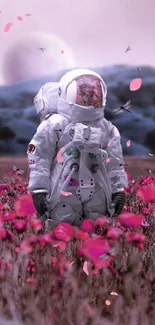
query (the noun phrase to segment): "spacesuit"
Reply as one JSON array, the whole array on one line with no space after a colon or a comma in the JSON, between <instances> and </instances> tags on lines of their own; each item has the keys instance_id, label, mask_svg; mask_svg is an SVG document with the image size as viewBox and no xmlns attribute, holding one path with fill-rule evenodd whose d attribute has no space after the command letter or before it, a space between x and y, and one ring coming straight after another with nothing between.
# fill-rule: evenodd
<instances>
[{"instance_id":1,"label":"spacesuit","mask_svg":"<svg viewBox=\"0 0 155 325\"><path fill-rule=\"evenodd\" d=\"M60 222L67 222L79 227L82 222L83 218L90 218L95 221L100 215L116 216L120 214L123 208L125 201L125 196L124 189L128 184L127 175L124 169L122 150L119 132L115 126L104 118L104 109L106 102L107 88L101 77L95 72L85 69L76 69L65 74L61 79L59 85L55 84L58 93L55 97L55 109L53 108L52 114L48 114L47 104L49 100L45 98L43 107L39 108L42 116L42 121L29 144L27 151L30 171L28 190L32 193L34 204L39 214L43 216L47 211L53 227ZM35 100L38 102L38 95Z\"/></svg>"}]
</instances>

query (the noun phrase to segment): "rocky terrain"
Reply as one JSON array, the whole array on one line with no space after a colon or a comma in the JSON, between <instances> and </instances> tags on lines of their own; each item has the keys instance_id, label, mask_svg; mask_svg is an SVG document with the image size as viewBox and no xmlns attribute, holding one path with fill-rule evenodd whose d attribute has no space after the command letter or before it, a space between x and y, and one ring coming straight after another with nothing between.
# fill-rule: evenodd
<instances>
[{"instance_id":1,"label":"rocky terrain","mask_svg":"<svg viewBox=\"0 0 155 325\"><path fill-rule=\"evenodd\" d=\"M105 111L105 117L118 127L122 137L123 150L125 155L144 156L155 153L155 69L151 67L141 67L137 68L130 66L113 66L108 68L93 69L103 77L108 87L108 94L107 105ZM37 80L28 80L20 82L10 86L0 86L0 155L22 155L26 153L28 143L34 134L39 123L35 111L33 104L33 99L41 86L48 81L58 81L65 71L56 75L50 76ZM132 104L131 110L132 114L125 112L117 115L112 110L127 102L129 100L131 100ZM141 87L138 91L130 92L129 85L133 78L141 78L143 82ZM131 145L127 148L126 143L129 139L131 141Z\"/></svg>"}]
</instances>

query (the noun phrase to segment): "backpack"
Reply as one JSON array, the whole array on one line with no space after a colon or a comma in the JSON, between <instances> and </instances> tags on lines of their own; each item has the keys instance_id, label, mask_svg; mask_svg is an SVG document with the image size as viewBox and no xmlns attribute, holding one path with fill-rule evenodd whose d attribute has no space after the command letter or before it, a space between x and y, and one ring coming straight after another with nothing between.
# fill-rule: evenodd
<instances>
[{"instance_id":1,"label":"backpack","mask_svg":"<svg viewBox=\"0 0 155 325\"><path fill-rule=\"evenodd\" d=\"M111 186L110 186L106 168L106 159L109 157L106 151L102 149L103 142L104 142L103 136L103 132L100 128L85 125L81 123L76 123L69 131L70 140L67 144L62 147L61 144L61 140L64 136L65 128L62 136L59 141L58 148L60 149L57 155L58 162L62 162L58 157L59 157L61 153L61 157L64 157L64 153L68 153L69 157L67 159L61 158L63 159L62 171L61 169L60 178L65 168L70 160L75 159L79 159L79 163L73 162L71 166L71 171L63 184L62 190L65 191L66 190L66 186L71 180L75 172L79 171L79 185L77 188L77 195L83 203L89 201L93 194L95 190L95 181L94 174L97 173L101 181L105 191L107 202L107 206L110 206L111 200ZM94 163L90 166L91 161ZM58 178L57 183L58 185L59 180ZM67 128L70 126L68 124Z\"/></svg>"}]
</instances>

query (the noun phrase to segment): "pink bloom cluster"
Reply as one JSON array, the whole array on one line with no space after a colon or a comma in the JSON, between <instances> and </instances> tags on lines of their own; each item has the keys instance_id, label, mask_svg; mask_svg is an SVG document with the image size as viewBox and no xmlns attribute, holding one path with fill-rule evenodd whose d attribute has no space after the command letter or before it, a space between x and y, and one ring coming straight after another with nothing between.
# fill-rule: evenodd
<instances>
[{"instance_id":1,"label":"pink bloom cluster","mask_svg":"<svg viewBox=\"0 0 155 325\"><path fill-rule=\"evenodd\" d=\"M36 266L35 261L30 258L36 248L49 246L56 249L57 253L55 257L51 257L51 268L56 271L59 279L63 279L63 273L66 268L71 267L76 260L71 260L71 256L65 256L64 252L70 243L76 244L76 258L82 258L85 264L83 269L86 274L98 274L102 268L107 268L112 269L113 262L117 259L117 254L114 248L118 242L123 240L130 244L135 246L142 251L147 240L146 236L142 231L149 226L149 218L154 211L155 195L155 178L150 176L148 177L143 177L136 182L130 180L129 187L125 190L127 195L127 201L123 211L117 219L111 219L101 215L95 222L89 219L84 219L80 228L78 228L66 223L60 223L52 230L48 232L44 233L44 226L42 220L38 218L33 202L31 194L27 193L27 182L23 181L17 172L9 176L4 183L0 185L0 240L9 242L12 249L18 254L25 254L29 255L28 273L27 284L37 284L37 279L35 278ZM4 266L9 270L12 266L5 262L5 259L0 259L0 268Z\"/></svg>"}]
</instances>

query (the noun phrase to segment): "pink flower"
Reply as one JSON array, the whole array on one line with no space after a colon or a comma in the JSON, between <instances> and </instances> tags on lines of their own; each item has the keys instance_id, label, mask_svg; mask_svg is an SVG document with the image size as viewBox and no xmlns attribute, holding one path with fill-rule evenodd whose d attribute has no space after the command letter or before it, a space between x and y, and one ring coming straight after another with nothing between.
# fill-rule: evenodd
<instances>
[{"instance_id":1,"label":"pink flower","mask_svg":"<svg viewBox=\"0 0 155 325\"><path fill-rule=\"evenodd\" d=\"M16 213L15 212L10 210L11 211L6 212L8 213L4 215L3 216L2 218L4 222L9 221L11 221L15 220L16 216Z\"/></svg>"},{"instance_id":2,"label":"pink flower","mask_svg":"<svg viewBox=\"0 0 155 325\"><path fill-rule=\"evenodd\" d=\"M90 238L80 245L78 252L82 255L86 256L86 257L91 259L95 264L99 258L99 257L108 252L110 252L111 249L109 245L107 240L105 240L98 238Z\"/></svg>"},{"instance_id":3,"label":"pink flower","mask_svg":"<svg viewBox=\"0 0 155 325\"><path fill-rule=\"evenodd\" d=\"M17 201L15 203L15 209L17 216L26 217L32 214L35 214L36 212L36 210L34 206L31 194L26 194L17 199Z\"/></svg>"},{"instance_id":4,"label":"pink flower","mask_svg":"<svg viewBox=\"0 0 155 325\"><path fill-rule=\"evenodd\" d=\"M138 189L136 195L141 198L144 202L154 201L155 203L155 186L147 185L149 186L145 185L147 186L142 186L142 187Z\"/></svg>"},{"instance_id":5,"label":"pink flower","mask_svg":"<svg viewBox=\"0 0 155 325\"><path fill-rule=\"evenodd\" d=\"M80 228L82 228L80 229L86 232L90 233L94 231L94 222L90 219L84 219Z\"/></svg>"},{"instance_id":6,"label":"pink flower","mask_svg":"<svg viewBox=\"0 0 155 325\"><path fill-rule=\"evenodd\" d=\"M118 240L123 233L123 230L119 229L121 228L114 227L110 227L108 230L106 237L109 239Z\"/></svg>"},{"instance_id":7,"label":"pink flower","mask_svg":"<svg viewBox=\"0 0 155 325\"><path fill-rule=\"evenodd\" d=\"M7 231L5 229L1 227L0 230L0 239L6 239L7 235Z\"/></svg>"},{"instance_id":8,"label":"pink flower","mask_svg":"<svg viewBox=\"0 0 155 325\"><path fill-rule=\"evenodd\" d=\"M14 236L13 233L9 230L6 230L6 238L11 244L14 240Z\"/></svg>"},{"instance_id":9,"label":"pink flower","mask_svg":"<svg viewBox=\"0 0 155 325\"><path fill-rule=\"evenodd\" d=\"M54 241L53 246L59 248L61 252L62 251L63 252L66 248L67 245L66 242L62 241Z\"/></svg>"},{"instance_id":10,"label":"pink flower","mask_svg":"<svg viewBox=\"0 0 155 325\"><path fill-rule=\"evenodd\" d=\"M10 189L10 185L8 184L3 183L5 184L0 184L0 189L3 190L9 190Z\"/></svg>"},{"instance_id":11,"label":"pink flower","mask_svg":"<svg viewBox=\"0 0 155 325\"><path fill-rule=\"evenodd\" d=\"M113 261L114 257L108 257L98 260L96 260L95 263L96 269L100 270L100 269L104 267L108 267L112 261Z\"/></svg>"},{"instance_id":12,"label":"pink flower","mask_svg":"<svg viewBox=\"0 0 155 325\"><path fill-rule=\"evenodd\" d=\"M59 261L58 256L53 256L51 259L51 266L52 268L56 268L58 261Z\"/></svg>"},{"instance_id":13,"label":"pink flower","mask_svg":"<svg viewBox=\"0 0 155 325\"><path fill-rule=\"evenodd\" d=\"M38 219L33 217L34 218L30 218L30 225L33 230L38 231L42 229L42 225L41 220Z\"/></svg>"},{"instance_id":14,"label":"pink flower","mask_svg":"<svg viewBox=\"0 0 155 325\"><path fill-rule=\"evenodd\" d=\"M55 227L53 231L53 235L54 235L56 239L64 241L68 241L72 239L73 237L73 226L67 223L63 222L61 223L60 223Z\"/></svg>"},{"instance_id":15,"label":"pink flower","mask_svg":"<svg viewBox=\"0 0 155 325\"><path fill-rule=\"evenodd\" d=\"M138 248L142 250L144 246L144 243L146 239L146 236L144 234L133 232L127 232L125 236L128 242L130 242L136 245L137 247L138 245Z\"/></svg>"},{"instance_id":16,"label":"pink flower","mask_svg":"<svg viewBox=\"0 0 155 325\"><path fill-rule=\"evenodd\" d=\"M110 219L104 216L99 216L101 217L98 217L94 223L96 228L96 226L103 227L107 227L110 223Z\"/></svg>"},{"instance_id":17,"label":"pink flower","mask_svg":"<svg viewBox=\"0 0 155 325\"><path fill-rule=\"evenodd\" d=\"M38 282L37 279L36 279L33 277L29 277L28 279L27 277L26 283L32 285L37 285Z\"/></svg>"},{"instance_id":18,"label":"pink flower","mask_svg":"<svg viewBox=\"0 0 155 325\"><path fill-rule=\"evenodd\" d=\"M141 210L144 215L148 215L151 214L152 210L152 207L147 207L149 208L143 207Z\"/></svg>"},{"instance_id":19,"label":"pink flower","mask_svg":"<svg viewBox=\"0 0 155 325\"><path fill-rule=\"evenodd\" d=\"M34 273L36 272L36 262L30 259L29 262L27 269L29 272Z\"/></svg>"},{"instance_id":20,"label":"pink flower","mask_svg":"<svg viewBox=\"0 0 155 325\"><path fill-rule=\"evenodd\" d=\"M20 252L26 253L27 254L31 252L33 248L32 245L31 245L26 241L28 240L23 240L20 245Z\"/></svg>"},{"instance_id":21,"label":"pink flower","mask_svg":"<svg viewBox=\"0 0 155 325\"><path fill-rule=\"evenodd\" d=\"M15 221L14 222L14 226L16 230L20 233L25 232L27 228L27 222L24 220L17 220Z\"/></svg>"},{"instance_id":22,"label":"pink flower","mask_svg":"<svg viewBox=\"0 0 155 325\"><path fill-rule=\"evenodd\" d=\"M53 240L52 235L49 231L48 233L46 233L37 237L38 241L41 246L44 246L48 244L51 244Z\"/></svg>"},{"instance_id":23,"label":"pink flower","mask_svg":"<svg viewBox=\"0 0 155 325\"><path fill-rule=\"evenodd\" d=\"M88 233L84 231L79 229L78 227L74 227L74 238L78 240L84 241L88 239L89 238L90 238L89 234Z\"/></svg>"},{"instance_id":24,"label":"pink flower","mask_svg":"<svg viewBox=\"0 0 155 325\"><path fill-rule=\"evenodd\" d=\"M118 220L121 224L122 226L127 227L139 227L141 224L144 218L142 215L137 214L130 212L124 212L119 215Z\"/></svg>"},{"instance_id":25,"label":"pink flower","mask_svg":"<svg viewBox=\"0 0 155 325\"><path fill-rule=\"evenodd\" d=\"M131 174L127 173L128 181L129 183L131 180Z\"/></svg>"}]
</instances>

